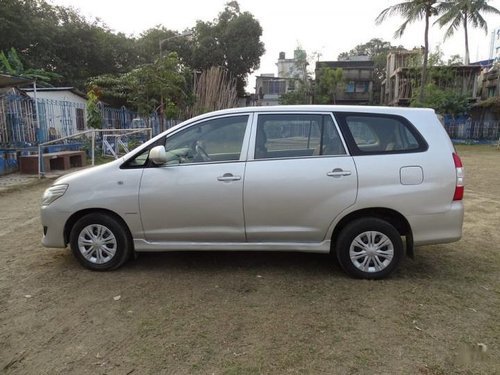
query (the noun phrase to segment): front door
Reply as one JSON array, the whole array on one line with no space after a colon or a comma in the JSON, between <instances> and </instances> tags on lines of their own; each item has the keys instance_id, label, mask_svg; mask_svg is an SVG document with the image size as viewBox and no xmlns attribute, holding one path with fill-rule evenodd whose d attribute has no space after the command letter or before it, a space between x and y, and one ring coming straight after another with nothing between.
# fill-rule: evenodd
<instances>
[{"instance_id":1,"label":"front door","mask_svg":"<svg viewBox=\"0 0 500 375\"><path fill-rule=\"evenodd\" d=\"M180 130L167 138L165 147L167 152L167 163L159 167L148 167L144 169L140 187L139 199L142 223L146 240L150 242L245 242L243 208L243 185L245 169L246 144L249 115L237 115L206 120Z\"/></svg>"}]
</instances>

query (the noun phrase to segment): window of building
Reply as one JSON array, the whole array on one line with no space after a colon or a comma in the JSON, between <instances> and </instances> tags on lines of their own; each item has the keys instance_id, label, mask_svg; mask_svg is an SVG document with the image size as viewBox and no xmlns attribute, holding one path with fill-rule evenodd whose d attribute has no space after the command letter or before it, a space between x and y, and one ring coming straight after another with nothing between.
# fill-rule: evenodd
<instances>
[{"instance_id":1,"label":"window of building","mask_svg":"<svg viewBox=\"0 0 500 375\"><path fill-rule=\"evenodd\" d=\"M355 83L354 81L350 81L346 83L345 88L345 92L348 93L354 93L355 91Z\"/></svg>"},{"instance_id":2,"label":"window of building","mask_svg":"<svg viewBox=\"0 0 500 375\"><path fill-rule=\"evenodd\" d=\"M359 81L361 82L356 82L355 91L357 93L364 93L368 92L369 84L369 82L365 81Z\"/></svg>"},{"instance_id":3,"label":"window of building","mask_svg":"<svg viewBox=\"0 0 500 375\"><path fill-rule=\"evenodd\" d=\"M280 95L286 92L286 82L283 80L269 80L263 82L263 88L264 94L276 95Z\"/></svg>"},{"instance_id":4,"label":"window of building","mask_svg":"<svg viewBox=\"0 0 500 375\"><path fill-rule=\"evenodd\" d=\"M77 130L83 130L85 129L84 114L84 110L80 108L76 108L76 124Z\"/></svg>"}]
</instances>

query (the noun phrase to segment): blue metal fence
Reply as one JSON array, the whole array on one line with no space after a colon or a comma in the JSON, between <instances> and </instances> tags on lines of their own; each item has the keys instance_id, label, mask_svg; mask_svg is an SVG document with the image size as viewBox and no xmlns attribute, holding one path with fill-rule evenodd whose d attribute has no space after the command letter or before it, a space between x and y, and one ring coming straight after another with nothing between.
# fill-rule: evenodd
<instances>
[{"instance_id":1,"label":"blue metal fence","mask_svg":"<svg viewBox=\"0 0 500 375\"><path fill-rule=\"evenodd\" d=\"M30 98L21 96L8 94L0 98L0 147L22 147L36 143L36 130L34 117L33 102Z\"/></svg>"},{"instance_id":2,"label":"blue metal fence","mask_svg":"<svg viewBox=\"0 0 500 375\"><path fill-rule=\"evenodd\" d=\"M450 137L453 140L457 142L473 143L490 143L498 141L500 137L500 121L472 121L470 117L464 116L453 117L451 116L444 116L443 120L444 126Z\"/></svg>"},{"instance_id":3,"label":"blue metal fence","mask_svg":"<svg viewBox=\"0 0 500 375\"><path fill-rule=\"evenodd\" d=\"M36 102L27 96L13 90L0 97L0 175L14 171L18 169L17 156L22 153L36 152L37 145L64 137L68 137L88 129L86 125L86 107L84 103L38 98ZM101 104L100 109L102 117L102 129L121 129L152 128L153 136L159 134L161 130L159 116L155 113L146 117L141 117L135 112L124 107L116 109ZM180 121L164 119L164 130L175 125ZM65 146L68 146L68 141L64 140Z\"/></svg>"},{"instance_id":4,"label":"blue metal fence","mask_svg":"<svg viewBox=\"0 0 500 375\"><path fill-rule=\"evenodd\" d=\"M9 94L0 97L0 148L21 148L33 146L52 140L72 135L87 129L86 124L86 111L85 104L73 102L38 98L36 105L33 99L19 94ZM107 129L115 128L120 129L143 128L149 127L153 129L153 135L159 134L161 128L158 114L154 113L147 117L141 117L137 113L126 108L112 108L101 104L100 109L102 117L102 128ZM177 124L178 120L165 119L163 128L166 129ZM36 123L37 118L36 114L37 110L39 124Z\"/></svg>"}]
</instances>

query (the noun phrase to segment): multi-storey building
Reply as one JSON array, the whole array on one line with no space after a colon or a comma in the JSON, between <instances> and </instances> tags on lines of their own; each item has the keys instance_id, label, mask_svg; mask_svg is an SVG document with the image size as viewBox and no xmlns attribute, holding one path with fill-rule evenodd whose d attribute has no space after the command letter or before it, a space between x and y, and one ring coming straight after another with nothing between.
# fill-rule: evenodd
<instances>
[{"instance_id":1,"label":"multi-storey building","mask_svg":"<svg viewBox=\"0 0 500 375\"><path fill-rule=\"evenodd\" d=\"M500 62L500 26L496 28L495 28L491 34L490 50L490 54L489 58L495 60L496 62Z\"/></svg>"},{"instance_id":2,"label":"multi-storey building","mask_svg":"<svg viewBox=\"0 0 500 375\"><path fill-rule=\"evenodd\" d=\"M413 96L415 88L420 87L422 67L422 53L420 49L415 49L410 51L402 50L398 50L391 52L387 55L386 78L382 81L381 94L381 104L392 106L408 106ZM478 78L482 69L480 65L447 65L445 66L436 66L432 67L433 71L429 75L429 82L433 82L439 87L454 90L467 96L470 101L475 101L477 96L478 82Z\"/></svg>"},{"instance_id":3,"label":"multi-storey building","mask_svg":"<svg viewBox=\"0 0 500 375\"><path fill-rule=\"evenodd\" d=\"M290 59L286 58L285 52L280 52L278 62L276 63L278 72L277 77L273 74L263 74L256 77L256 105L278 105L281 97L283 94L294 91L307 80L307 56L304 50L298 49L294 51L294 58Z\"/></svg>"},{"instance_id":4,"label":"multi-storey building","mask_svg":"<svg viewBox=\"0 0 500 375\"><path fill-rule=\"evenodd\" d=\"M320 74L321 69L326 67L334 69L341 68L343 75L343 82L336 87L335 104L373 104L373 95L374 73L375 63L367 56L352 56L345 60L337 61L317 61L315 72L317 81Z\"/></svg>"}]
</instances>

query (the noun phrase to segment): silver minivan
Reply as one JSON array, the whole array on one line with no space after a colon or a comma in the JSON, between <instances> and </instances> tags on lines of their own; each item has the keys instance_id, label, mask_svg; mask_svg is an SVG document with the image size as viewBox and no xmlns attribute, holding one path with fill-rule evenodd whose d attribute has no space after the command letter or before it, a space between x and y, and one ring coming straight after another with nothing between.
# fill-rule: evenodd
<instances>
[{"instance_id":1,"label":"silver minivan","mask_svg":"<svg viewBox=\"0 0 500 375\"><path fill-rule=\"evenodd\" d=\"M382 107L334 106L280 106L231 109L209 113L186 121L157 136L120 159L62 177L44 192L42 203L43 246L65 248L68 244L82 265L93 270L116 269L127 261L134 252L231 250L294 251L334 254L345 271L353 277L376 279L385 277L395 269L405 253L411 255L415 246L457 241L461 238L463 217L463 171L461 162L448 136L432 110Z\"/></svg>"}]
</instances>

